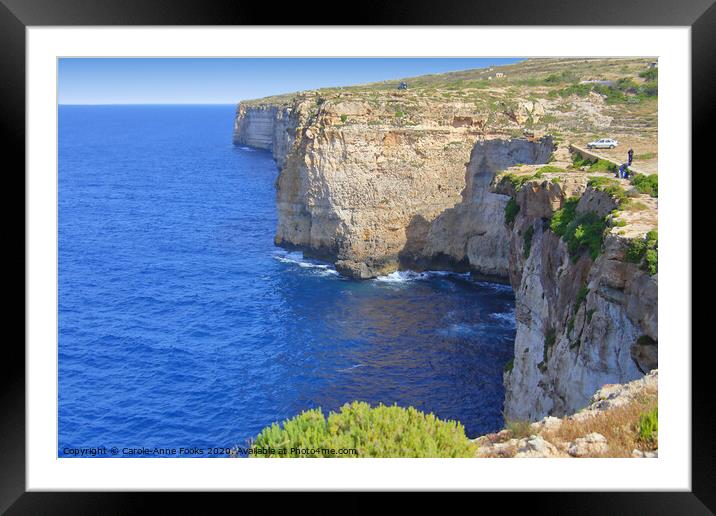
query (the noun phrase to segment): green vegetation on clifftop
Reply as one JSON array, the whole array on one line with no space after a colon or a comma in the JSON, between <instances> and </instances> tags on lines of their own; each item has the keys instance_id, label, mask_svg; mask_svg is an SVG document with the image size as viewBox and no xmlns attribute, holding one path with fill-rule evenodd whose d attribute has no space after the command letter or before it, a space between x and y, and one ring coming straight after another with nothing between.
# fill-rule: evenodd
<instances>
[{"instance_id":1,"label":"green vegetation on clifftop","mask_svg":"<svg viewBox=\"0 0 716 516\"><path fill-rule=\"evenodd\" d=\"M655 275L658 271L658 233L656 229L648 232L643 239L636 239L631 241L626 252L626 261L633 263L640 264L644 270L648 271L650 275Z\"/></svg>"},{"instance_id":2,"label":"green vegetation on clifftop","mask_svg":"<svg viewBox=\"0 0 716 516\"><path fill-rule=\"evenodd\" d=\"M604 232L607 226L606 218L600 217L593 213L576 214L576 207L579 199L574 197L565 200L563 207L555 212L550 223L550 229L564 240L567 245L568 251L573 261L577 259L583 250L587 250L593 260L597 258L601 251L603 242Z\"/></svg>"},{"instance_id":3,"label":"green vegetation on clifftop","mask_svg":"<svg viewBox=\"0 0 716 516\"><path fill-rule=\"evenodd\" d=\"M611 196L620 205L627 201L627 191L622 187L617 179L610 178L602 176L593 176L589 178L588 185L589 186L596 190L604 192Z\"/></svg>"},{"instance_id":4,"label":"green vegetation on clifftop","mask_svg":"<svg viewBox=\"0 0 716 516\"><path fill-rule=\"evenodd\" d=\"M655 407L647 412L643 413L640 417L638 425L638 436L641 441L645 443L654 443L658 438L658 407Z\"/></svg>"},{"instance_id":5,"label":"green vegetation on clifftop","mask_svg":"<svg viewBox=\"0 0 716 516\"><path fill-rule=\"evenodd\" d=\"M641 174L636 174L631 181L635 188L641 193L649 195L653 197L658 197L658 175L656 174L647 175Z\"/></svg>"}]
</instances>

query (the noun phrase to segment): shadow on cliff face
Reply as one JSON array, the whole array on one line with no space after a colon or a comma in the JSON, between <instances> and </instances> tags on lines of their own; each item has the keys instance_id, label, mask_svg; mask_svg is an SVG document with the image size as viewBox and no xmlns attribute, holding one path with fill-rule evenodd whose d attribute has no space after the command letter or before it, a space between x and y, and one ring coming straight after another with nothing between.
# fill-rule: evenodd
<instances>
[{"instance_id":1,"label":"shadow on cliff face","mask_svg":"<svg viewBox=\"0 0 716 516\"><path fill-rule=\"evenodd\" d=\"M420 256L426 243L428 233L430 226L430 222L421 215L414 215L405 230L406 236L406 243L399 253L398 257L401 269L416 269L416 261Z\"/></svg>"},{"instance_id":2,"label":"shadow on cliff face","mask_svg":"<svg viewBox=\"0 0 716 516\"><path fill-rule=\"evenodd\" d=\"M426 219L421 215L416 215L411 218L409 225L406 228L406 244L398 254L400 268L421 271L432 269L433 270L449 270L457 272L467 272L471 269L467 256L461 260L455 260L454 257L444 253L437 253L427 257L424 253L432 223Z\"/></svg>"},{"instance_id":3,"label":"shadow on cliff face","mask_svg":"<svg viewBox=\"0 0 716 516\"><path fill-rule=\"evenodd\" d=\"M466 186L462 193L463 201L444 211L431 222L420 215L415 215L406 229L406 244L399 254L400 267L420 270L429 269L448 269L463 272L469 271L488 278L505 280L508 276L509 258L509 235L504 222L504 206L509 198L491 191L491 184L495 176L509 167L521 164L539 164L548 162L555 148L552 138L547 136L537 140L520 139L478 141L473 148L466 169Z\"/></svg>"},{"instance_id":4,"label":"shadow on cliff face","mask_svg":"<svg viewBox=\"0 0 716 516\"><path fill-rule=\"evenodd\" d=\"M538 140L531 140L522 138L505 140L490 140L477 142L472 150L466 173L466 189L463 195L463 202L470 200L469 194L478 194L489 188L494 176L510 167L520 164L530 165L535 164L547 164L555 148L552 136L546 136Z\"/></svg>"}]
</instances>

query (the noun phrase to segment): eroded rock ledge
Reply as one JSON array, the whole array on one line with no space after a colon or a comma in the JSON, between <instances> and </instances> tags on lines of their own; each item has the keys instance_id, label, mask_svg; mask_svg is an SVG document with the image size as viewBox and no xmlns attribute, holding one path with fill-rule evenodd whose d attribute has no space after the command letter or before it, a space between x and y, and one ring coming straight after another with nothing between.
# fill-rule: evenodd
<instances>
[{"instance_id":1,"label":"eroded rock ledge","mask_svg":"<svg viewBox=\"0 0 716 516\"><path fill-rule=\"evenodd\" d=\"M640 435L640 422L644 416L656 410L658 390L658 370L654 370L642 378L625 384L605 385L592 396L584 409L563 418L548 416L534 423L509 424L507 428L499 432L482 436L473 440L478 446L478 457L550 458L613 457L658 458L658 430L646 436Z\"/></svg>"},{"instance_id":2,"label":"eroded rock ledge","mask_svg":"<svg viewBox=\"0 0 716 516\"><path fill-rule=\"evenodd\" d=\"M309 254L334 261L341 274L363 279L386 274L403 267L420 270L431 268L470 271L483 276L506 280L508 275L508 239L502 221L507 196L489 191L489 184L496 173L518 163L546 163L555 147L550 139L506 138L504 132L487 130L487 116L476 115L472 106L455 103L425 103L420 114L396 116L391 98L377 103L336 99L324 100L318 94L305 93L282 105L266 104L238 105L233 142L271 150L280 170L277 186L278 225L274 241L279 245L298 247ZM515 124L506 114L504 124Z\"/></svg>"}]
</instances>

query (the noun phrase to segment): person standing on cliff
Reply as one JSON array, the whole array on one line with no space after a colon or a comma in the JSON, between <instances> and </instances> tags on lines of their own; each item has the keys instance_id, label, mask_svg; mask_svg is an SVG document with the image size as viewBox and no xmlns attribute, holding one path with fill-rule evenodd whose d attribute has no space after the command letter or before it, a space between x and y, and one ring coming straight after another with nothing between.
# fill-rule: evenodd
<instances>
[{"instance_id":1,"label":"person standing on cliff","mask_svg":"<svg viewBox=\"0 0 716 516\"><path fill-rule=\"evenodd\" d=\"M633 159L634 150L630 148L628 151L628 166L631 166Z\"/></svg>"}]
</instances>

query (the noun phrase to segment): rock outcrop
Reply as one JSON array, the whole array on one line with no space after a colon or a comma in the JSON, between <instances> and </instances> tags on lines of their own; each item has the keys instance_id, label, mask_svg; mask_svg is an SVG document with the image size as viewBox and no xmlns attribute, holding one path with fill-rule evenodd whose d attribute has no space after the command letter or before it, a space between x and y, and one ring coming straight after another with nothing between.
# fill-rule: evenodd
<instances>
[{"instance_id":1,"label":"rock outcrop","mask_svg":"<svg viewBox=\"0 0 716 516\"><path fill-rule=\"evenodd\" d=\"M269 103L248 107L243 104L239 104L234 123L234 133L233 140L234 144L244 145L272 151L272 155L280 168L285 165L286 159L294 144L298 127L306 121L305 109L302 105L292 106L277 105Z\"/></svg>"},{"instance_id":2,"label":"rock outcrop","mask_svg":"<svg viewBox=\"0 0 716 516\"><path fill-rule=\"evenodd\" d=\"M423 268L442 268L446 266L456 269L470 270L477 275L496 279L508 277L509 263L509 232L504 220L505 207L510 197L494 190L491 185L496 174L517 164L543 164L548 162L555 148L551 137L545 137L539 140L529 140L524 138L483 140L474 144L466 172L466 186L459 204L441 213L430 225L424 247L413 255L410 263L417 263Z\"/></svg>"},{"instance_id":3,"label":"rock outcrop","mask_svg":"<svg viewBox=\"0 0 716 516\"><path fill-rule=\"evenodd\" d=\"M432 221L442 213L462 201L461 193L465 188L465 161L475 141L482 133L473 116L461 116L461 106L433 105L411 121L407 113L397 120L391 103L376 105L356 101L335 99L322 101L317 95L303 94L284 107L240 105L236 119L234 142L271 149L280 169L277 185L278 225L275 238L276 244L299 247L309 254L333 260L341 273L356 278L368 278L398 270L402 262L414 264L425 246Z\"/></svg>"},{"instance_id":4,"label":"rock outcrop","mask_svg":"<svg viewBox=\"0 0 716 516\"><path fill-rule=\"evenodd\" d=\"M651 275L638 264L629 262L625 255L633 238L619 234L619 226L607 229L601 251L595 260L588 252L571 254L565 241L550 229L549 220L569 197L581 196L576 208L576 214L592 213L599 218L608 216L618 205L611 195L587 185L587 177L582 175L560 183L539 179L528 181L513 194L520 209L511 228L509 273L516 299L516 325L515 354L512 368L505 373L505 413L508 418L533 420L548 415L563 415L581 408L595 390L608 383L622 383L637 379L657 366L658 325L657 320L657 275ZM530 233L528 250L525 234Z\"/></svg>"},{"instance_id":5,"label":"rock outcrop","mask_svg":"<svg viewBox=\"0 0 716 516\"><path fill-rule=\"evenodd\" d=\"M523 428L517 427L472 439L479 446L477 457L552 458L612 457L658 458L658 432L645 440L640 436L638 427L640 418L656 406L658 387L658 369L638 380L624 384L606 385L591 396L586 407L578 412L562 418L548 416ZM608 435L593 431L596 427ZM514 434L520 431L524 436Z\"/></svg>"}]
</instances>

